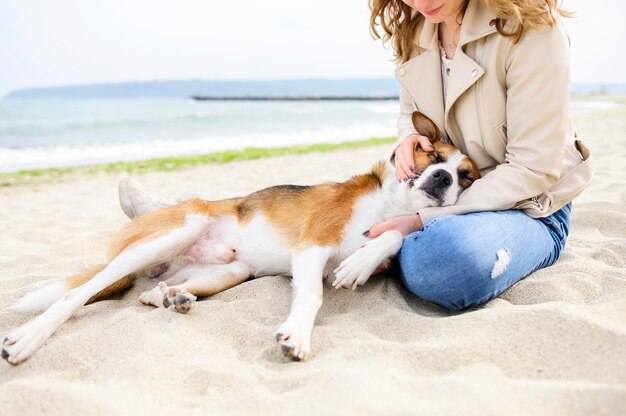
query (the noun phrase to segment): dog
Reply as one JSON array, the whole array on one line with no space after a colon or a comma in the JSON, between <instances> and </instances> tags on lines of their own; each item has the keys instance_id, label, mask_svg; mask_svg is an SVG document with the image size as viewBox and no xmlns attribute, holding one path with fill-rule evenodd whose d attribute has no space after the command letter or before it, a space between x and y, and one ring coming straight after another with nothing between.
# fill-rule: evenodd
<instances>
[{"instance_id":1,"label":"dog","mask_svg":"<svg viewBox=\"0 0 626 416\"><path fill-rule=\"evenodd\" d=\"M12 308L19 311L46 310L43 314L9 333L3 343L2 358L14 365L24 362L68 319L83 305L107 297L130 287L137 276L157 277L162 280L155 288L141 294L140 301L151 306L171 308L180 313L188 313L198 296L209 296L237 285L252 277L281 274L293 276L293 297L289 316L274 334L283 354L293 361L306 360L311 351L311 337L315 318L322 303L323 277L331 278L334 287L354 288L365 283L379 265L399 252L404 236L398 231L390 230L371 240L364 231L379 223L397 216L413 214L423 207L451 205L480 175L474 163L453 146L442 142L438 130L432 121L417 111L412 117L416 131L430 138L435 150L428 153L418 147L415 151L415 176L406 182L396 180L391 162L379 162L366 174L354 176L345 182L305 186L284 185L267 188L243 197L216 201L192 199L142 215L118 232L112 240L109 263L62 282L53 283L23 297Z\"/></svg>"}]
</instances>

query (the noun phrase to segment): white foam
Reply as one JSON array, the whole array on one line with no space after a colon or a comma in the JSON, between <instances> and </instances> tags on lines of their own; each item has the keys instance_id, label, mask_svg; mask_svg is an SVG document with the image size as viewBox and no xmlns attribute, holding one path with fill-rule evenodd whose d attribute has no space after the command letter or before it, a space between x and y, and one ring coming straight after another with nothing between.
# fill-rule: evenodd
<instances>
[{"instance_id":1,"label":"white foam","mask_svg":"<svg viewBox=\"0 0 626 416\"><path fill-rule=\"evenodd\" d=\"M338 127L290 133L253 133L236 136L209 137L201 139L175 140L157 140L120 143L112 143L81 145L65 145L14 149L8 148L0 148L0 173L42 168L75 166L120 161L132 161L163 157L201 154L252 147L273 147L323 143L332 143L368 139L372 137L386 137L396 134L394 121L386 122L356 124L348 127Z\"/></svg>"}]
</instances>

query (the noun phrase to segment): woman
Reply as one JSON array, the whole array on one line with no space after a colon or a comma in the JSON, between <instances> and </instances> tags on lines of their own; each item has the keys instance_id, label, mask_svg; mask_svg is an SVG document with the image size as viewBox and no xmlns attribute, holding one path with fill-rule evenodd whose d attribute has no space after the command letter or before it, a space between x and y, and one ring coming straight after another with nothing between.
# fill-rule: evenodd
<instances>
[{"instance_id":1,"label":"woman","mask_svg":"<svg viewBox=\"0 0 626 416\"><path fill-rule=\"evenodd\" d=\"M395 218L372 228L369 236L374 237L389 229L396 229L407 235L399 256L402 280L411 293L450 309L461 309L488 301L531 273L554 263L562 253L569 230L570 201L585 188L592 176L588 149L577 139L569 117L569 41L558 15L567 15L558 7L557 0L529 1L518 0L372 0L371 30L379 39L378 26L383 29L383 40L392 40L398 65L396 76L401 85L401 114L398 120L399 142L393 155L399 180L407 180L412 174L413 150L418 144L425 150L433 150L427 138L417 134L411 123L411 113L417 109L432 119L446 138L474 160L481 171L482 178L461 195L456 206L424 209L414 215Z\"/></svg>"},{"instance_id":2,"label":"woman","mask_svg":"<svg viewBox=\"0 0 626 416\"><path fill-rule=\"evenodd\" d=\"M453 143L476 162L483 176L461 195L456 206L423 209L414 215L395 218L370 229L370 237L375 237L390 229L397 229L406 236L399 258L402 279L408 290L420 297L451 309L460 309L487 302L533 271L553 264L562 252L569 229L570 201L582 191L591 179L589 152L575 136L569 117L569 41L556 15L563 14L554 0L537 1L516 0L372 0L371 28L376 37L378 25L382 28L384 39L393 41L398 65L396 75L401 85L401 114L398 120L399 143L393 155L399 181L412 177L413 149L418 145L427 150L433 150L427 138L417 134L411 122L411 113L417 109L434 121L445 139ZM125 212L131 218L170 203L153 199L130 182L121 182L120 201Z\"/></svg>"}]
</instances>

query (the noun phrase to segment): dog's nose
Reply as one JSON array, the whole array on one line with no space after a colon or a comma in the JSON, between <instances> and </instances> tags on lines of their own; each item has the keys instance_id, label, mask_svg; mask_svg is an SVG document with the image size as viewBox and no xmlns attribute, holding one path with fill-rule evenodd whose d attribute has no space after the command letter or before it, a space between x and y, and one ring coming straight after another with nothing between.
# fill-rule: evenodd
<instances>
[{"instance_id":1,"label":"dog's nose","mask_svg":"<svg viewBox=\"0 0 626 416\"><path fill-rule=\"evenodd\" d=\"M449 172L443 169L438 169L432 173L433 181L433 185L436 187L447 187L451 185L453 181L452 182L452 177Z\"/></svg>"}]
</instances>

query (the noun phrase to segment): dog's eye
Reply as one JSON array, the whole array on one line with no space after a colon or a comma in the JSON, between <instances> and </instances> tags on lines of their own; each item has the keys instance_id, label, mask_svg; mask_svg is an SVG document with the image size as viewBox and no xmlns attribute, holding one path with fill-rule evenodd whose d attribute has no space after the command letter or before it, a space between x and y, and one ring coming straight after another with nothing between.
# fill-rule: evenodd
<instances>
[{"instance_id":1,"label":"dog's eye","mask_svg":"<svg viewBox=\"0 0 626 416\"><path fill-rule=\"evenodd\" d=\"M441 155L440 153L430 153L428 154L430 159L433 164L442 163L446 162L445 161Z\"/></svg>"},{"instance_id":2,"label":"dog's eye","mask_svg":"<svg viewBox=\"0 0 626 416\"><path fill-rule=\"evenodd\" d=\"M471 177L471 174L469 170L461 169L458 173L460 179L466 180L472 182L475 180Z\"/></svg>"}]
</instances>

